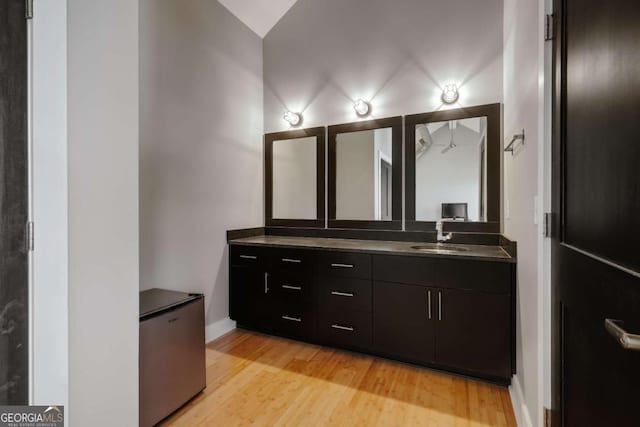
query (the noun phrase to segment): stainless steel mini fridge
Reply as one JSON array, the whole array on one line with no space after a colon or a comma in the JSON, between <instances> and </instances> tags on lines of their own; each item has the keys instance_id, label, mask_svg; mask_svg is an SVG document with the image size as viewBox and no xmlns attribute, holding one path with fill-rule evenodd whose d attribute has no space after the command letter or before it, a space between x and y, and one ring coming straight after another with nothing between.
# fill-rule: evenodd
<instances>
[{"instance_id":1,"label":"stainless steel mini fridge","mask_svg":"<svg viewBox=\"0 0 640 427\"><path fill-rule=\"evenodd\" d=\"M200 294L191 294L160 289L151 289L140 293L139 370L139 410L141 427L153 426L179 408L204 389L206 384L205 375L205 338L204 315L204 297Z\"/></svg>"}]
</instances>

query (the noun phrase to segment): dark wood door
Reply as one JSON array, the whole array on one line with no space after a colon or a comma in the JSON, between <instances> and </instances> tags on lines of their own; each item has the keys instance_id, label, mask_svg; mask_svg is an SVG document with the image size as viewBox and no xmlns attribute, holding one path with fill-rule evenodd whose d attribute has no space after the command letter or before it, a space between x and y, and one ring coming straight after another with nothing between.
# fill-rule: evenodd
<instances>
[{"instance_id":1,"label":"dark wood door","mask_svg":"<svg viewBox=\"0 0 640 427\"><path fill-rule=\"evenodd\" d=\"M436 312L435 308L437 292L433 289L421 286L384 282L374 282L373 289L373 347L377 352L411 361L429 363L434 362L434 348Z\"/></svg>"},{"instance_id":2,"label":"dark wood door","mask_svg":"<svg viewBox=\"0 0 640 427\"><path fill-rule=\"evenodd\" d=\"M270 284L270 275L263 268L254 266L232 266L230 270L230 317L241 325L264 330L269 330L273 327L274 319L277 309L273 295L273 290Z\"/></svg>"},{"instance_id":3,"label":"dark wood door","mask_svg":"<svg viewBox=\"0 0 640 427\"><path fill-rule=\"evenodd\" d=\"M618 333L640 334L640 135L638 129L640 107L640 2L624 0L565 0L556 2L556 25L559 30L555 42L553 174L553 212L556 225L552 245L553 403L554 425L575 426L639 426L640 418L637 404L640 394L640 351L634 350L633 336L613 337Z\"/></svg>"},{"instance_id":4,"label":"dark wood door","mask_svg":"<svg viewBox=\"0 0 640 427\"><path fill-rule=\"evenodd\" d=\"M19 405L28 403L28 261L25 240L25 229L28 205L27 175L27 31L24 0L2 0L0 4L0 228L0 405Z\"/></svg>"},{"instance_id":5,"label":"dark wood door","mask_svg":"<svg viewBox=\"0 0 640 427\"><path fill-rule=\"evenodd\" d=\"M436 292L436 315L437 319L435 360L438 364L509 381L511 374L510 341L511 308L509 295L494 294L465 290L443 289Z\"/></svg>"}]
</instances>

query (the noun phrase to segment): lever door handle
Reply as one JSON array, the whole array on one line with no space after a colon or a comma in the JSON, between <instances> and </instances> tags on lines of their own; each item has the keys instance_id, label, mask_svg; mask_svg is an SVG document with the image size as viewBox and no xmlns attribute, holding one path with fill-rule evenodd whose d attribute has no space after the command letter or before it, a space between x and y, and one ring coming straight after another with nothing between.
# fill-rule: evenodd
<instances>
[{"instance_id":1,"label":"lever door handle","mask_svg":"<svg viewBox=\"0 0 640 427\"><path fill-rule=\"evenodd\" d=\"M627 350L640 351L640 335L634 334L629 333L622 328L623 322L619 320L609 319L605 319L604 324L605 328L618 342L623 348Z\"/></svg>"}]
</instances>

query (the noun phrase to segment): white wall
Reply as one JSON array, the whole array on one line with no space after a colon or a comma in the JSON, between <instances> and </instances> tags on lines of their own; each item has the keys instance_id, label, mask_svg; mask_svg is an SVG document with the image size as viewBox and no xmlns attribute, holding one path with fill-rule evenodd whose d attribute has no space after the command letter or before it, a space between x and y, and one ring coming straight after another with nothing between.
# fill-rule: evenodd
<instances>
[{"instance_id":1,"label":"white wall","mask_svg":"<svg viewBox=\"0 0 640 427\"><path fill-rule=\"evenodd\" d=\"M452 81L460 86L460 101L455 107L502 102L503 0L470 1L466 0L321 0L299 0L264 38L264 101L265 129L268 133L287 128L282 116L284 109L303 112L305 127L354 121L358 119L353 108L353 100L361 98L372 103L372 118L433 111L441 107L441 87Z\"/></svg>"},{"instance_id":2,"label":"white wall","mask_svg":"<svg viewBox=\"0 0 640 427\"><path fill-rule=\"evenodd\" d=\"M540 193L539 177L542 169L540 153L544 146L544 93L546 89L544 75L543 16L544 12L543 1L505 0L504 23L504 123L505 141L509 142L511 136L525 129L526 135L525 145L517 148L513 156L506 154L504 183L505 189L505 235L518 242L517 334L517 374L512 387L512 395L520 424L539 426L543 423L542 415L544 378L542 345L543 297L543 278L541 272L541 213L536 202Z\"/></svg>"},{"instance_id":3,"label":"white wall","mask_svg":"<svg viewBox=\"0 0 640 427\"><path fill-rule=\"evenodd\" d=\"M32 386L32 404L43 405L58 404L68 409L68 353L69 347L68 324L68 261L67 132L67 5L65 0L49 0L34 2L33 37L33 120L33 217L36 234L36 249L33 253L33 292L31 298L31 308L33 329L31 382Z\"/></svg>"},{"instance_id":4,"label":"white wall","mask_svg":"<svg viewBox=\"0 0 640 427\"><path fill-rule=\"evenodd\" d=\"M113 426L115 417L119 426L138 426L138 295L139 291L138 234L138 3L130 0L94 1L68 0L68 68L69 268L69 417L71 426Z\"/></svg>"},{"instance_id":5,"label":"white wall","mask_svg":"<svg viewBox=\"0 0 640 427\"><path fill-rule=\"evenodd\" d=\"M317 139L316 136L289 140L273 141L273 218L282 219L317 219Z\"/></svg>"},{"instance_id":6,"label":"white wall","mask_svg":"<svg viewBox=\"0 0 640 427\"><path fill-rule=\"evenodd\" d=\"M211 338L235 326L228 318L228 254L225 231L231 229L263 225L263 183L262 40L216 1L202 0L140 0L140 123L141 129L140 162L140 275L141 289L156 287L205 293L207 337Z\"/></svg>"}]
</instances>

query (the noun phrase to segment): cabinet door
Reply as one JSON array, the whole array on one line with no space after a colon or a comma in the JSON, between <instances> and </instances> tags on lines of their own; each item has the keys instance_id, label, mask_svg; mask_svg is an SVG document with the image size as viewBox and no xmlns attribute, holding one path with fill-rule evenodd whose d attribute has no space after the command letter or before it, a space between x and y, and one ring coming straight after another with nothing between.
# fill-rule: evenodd
<instances>
[{"instance_id":1,"label":"cabinet door","mask_svg":"<svg viewBox=\"0 0 640 427\"><path fill-rule=\"evenodd\" d=\"M459 369L497 378L507 379L511 376L510 351L510 296L473 291L449 289L436 290L435 301L437 321L436 336L436 364Z\"/></svg>"},{"instance_id":2,"label":"cabinet door","mask_svg":"<svg viewBox=\"0 0 640 427\"><path fill-rule=\"evenodd\" d=\"M269 276L263 269L249 266L231 266L230 271L230 317L241 325L264 330L268 330L272 327L274 313L273 304L271 300L271 290L269 287Z\"/></svg>"},{"instance_id":3,"label":"cabinet door","mask_svg":"<svg viewBox=\"0 0 640 427\"><path fill-rule=\"evenodd\" d=\"M373 347L377 352L406 360L418 362L432 362L434 358L435 319L434 290L426 287L385 282L374 282L373 291Z\"/></svg>"}]
</instances>

